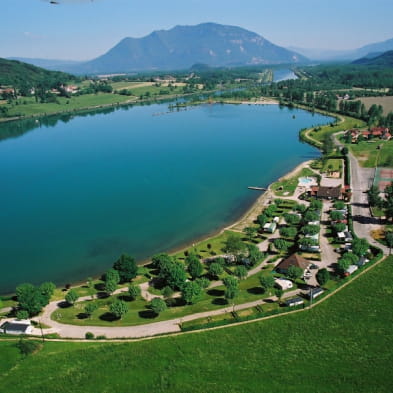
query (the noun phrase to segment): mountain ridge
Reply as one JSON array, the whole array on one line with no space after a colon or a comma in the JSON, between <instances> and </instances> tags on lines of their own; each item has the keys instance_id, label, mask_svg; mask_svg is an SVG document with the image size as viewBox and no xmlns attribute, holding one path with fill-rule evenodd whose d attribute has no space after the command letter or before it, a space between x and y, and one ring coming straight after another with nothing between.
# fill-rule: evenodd
<instances>
[{"instance_id":1,"label":"mountain ridge","mask_svg":"<svg viewBox=\"0 0 393 393\"><path fill-rule=\"evenodd\" d=\"M210 22L191 26L178 25L168 30L157 30L141 38L125 37L101 56L81 64L62 67L63 71L77 73L98 74L143 71L188 69L193 65L199 63L213 67L292 63L307 62L307 58L297 53L276 45L256 33L250 31L237 26L222 25Z\"/></svg>"}]
</instances>

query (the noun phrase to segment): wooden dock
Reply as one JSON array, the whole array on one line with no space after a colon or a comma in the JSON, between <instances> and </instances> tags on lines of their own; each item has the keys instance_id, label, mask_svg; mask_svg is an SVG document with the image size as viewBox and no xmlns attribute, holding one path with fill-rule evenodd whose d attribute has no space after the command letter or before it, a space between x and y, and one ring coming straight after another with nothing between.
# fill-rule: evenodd
<instances>
[{"instance_id":1,"label":"wooden dock","mask_svg":"<svg viewBox=\"0 0 393 393\"><path fill-rule=\"evenodd\" d=\"M249 186L248 189L252 190L263 191L267 191L267 189L262 187Z\"/></svg>"}]
</instances>

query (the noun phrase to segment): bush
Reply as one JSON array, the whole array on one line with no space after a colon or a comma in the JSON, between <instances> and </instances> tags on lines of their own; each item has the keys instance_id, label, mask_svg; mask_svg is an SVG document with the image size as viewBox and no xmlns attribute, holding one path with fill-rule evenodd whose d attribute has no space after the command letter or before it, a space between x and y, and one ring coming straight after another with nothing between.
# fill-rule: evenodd
<instances>
[{"instance_id":1,"label":"bush","mask_svg":"<svg viewBox=\"0 0 393 393\"><path fill-rule=\"evenodd\" d=\"M85 337L86 339L91 340L89 339L94 339L95 336L94 335L92 332L86 332Z\"/></svg>"},{"instance_id":2,"label":"bush","mask_svg":"<svg viewBox=\"0 0 393 393\"><path fill-rule=\"evenodd\" d=\"M22 355L26 356L35 352L41 348L41 344L40 343L36 341L28 340L21 338L16 345Z\"/></svg>"}]
</instances>

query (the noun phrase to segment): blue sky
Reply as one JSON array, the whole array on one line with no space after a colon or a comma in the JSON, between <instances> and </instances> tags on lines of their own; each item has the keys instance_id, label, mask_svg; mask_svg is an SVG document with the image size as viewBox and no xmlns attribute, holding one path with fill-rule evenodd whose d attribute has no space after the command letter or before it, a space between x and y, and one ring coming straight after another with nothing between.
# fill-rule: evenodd
<instances>
[{"instance_id":1,"label":"blue sky","mask_svg":"<svg viewBox=\"0 0 393 393\"><path fill-rule=\"evenodd\" d=\"M1 0L0 47L0 57L9 57L14 56L59 59L87 60L103 54L124 37L139 37L149 34L152 30L168 29L176 25L191 25L206 22L214 22L239 26L258 33L277 45L310 48L351 49L371 43L382 41L393 37L393 0L387 0L200 0L57 0L60 4L56 5L50 4L50 0Z\"/></svg>"}]
</instances>

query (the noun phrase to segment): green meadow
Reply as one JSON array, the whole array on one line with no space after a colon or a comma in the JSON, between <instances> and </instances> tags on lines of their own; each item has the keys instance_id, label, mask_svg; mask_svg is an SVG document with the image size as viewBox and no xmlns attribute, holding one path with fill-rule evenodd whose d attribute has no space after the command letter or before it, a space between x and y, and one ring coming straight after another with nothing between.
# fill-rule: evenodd
<instances>
[{"instance_id":1,"label":"green meadow","mask_svg":"<svg viewBox=\"0 0 393 393\"><path fill-rule=\"evenodd\" d=\"M102 343L46 342L41 350L22 358L15 347L15 342L0 342L0 385L2 391L11 393L36 392L47 393L68 392L288 392L314 392L376 393L391 392L391 372L393 365L393 336L391 332L393 317L391 302L393 291L393 257L378 265L314 309L262 321L215 330L160 338L138 342L112 343Z\"/></svg>"}]
</instances>

